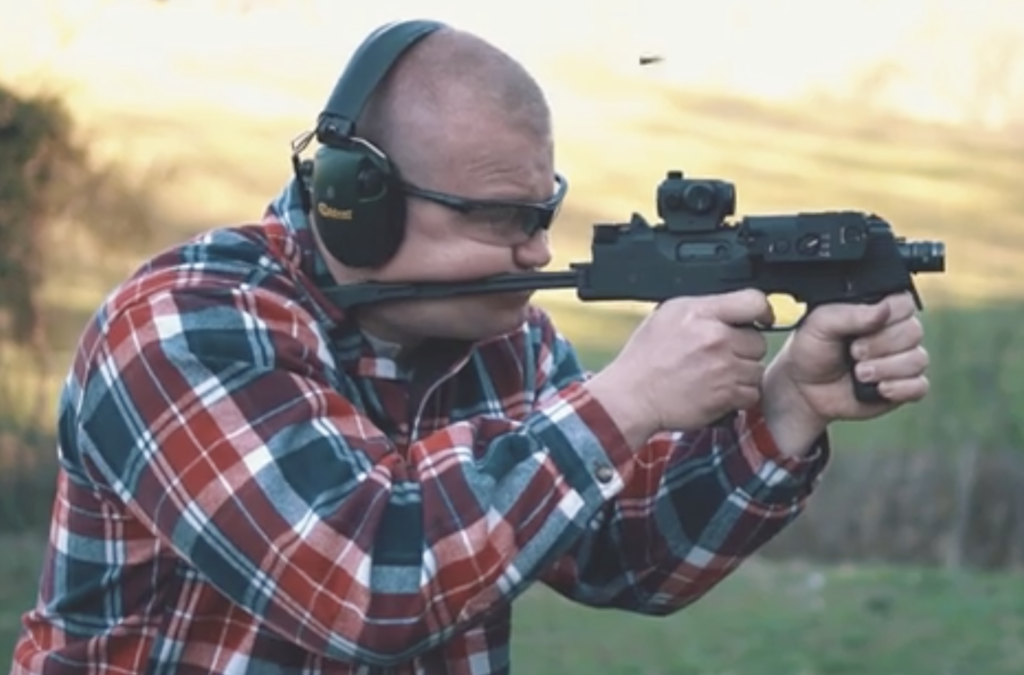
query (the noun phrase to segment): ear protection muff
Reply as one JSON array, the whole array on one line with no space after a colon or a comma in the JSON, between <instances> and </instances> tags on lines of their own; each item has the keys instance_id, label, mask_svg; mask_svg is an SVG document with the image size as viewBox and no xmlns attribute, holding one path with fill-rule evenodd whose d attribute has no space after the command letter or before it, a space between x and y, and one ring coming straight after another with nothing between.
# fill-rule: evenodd
<instances>
[{"instance_id":1,"label":"ear protection muff","mask_svg":"<svg viewBox=\"0 0 1024 675\"><path fill-rule=\"evenodd\" d=\"M373 31L355 51L317 120L315 131L300 136L293 144L292 163L302 189L305 210L329 254L345 265L360 268L370 268L382 266L395 254L404 236L405 224L405 199L400 186L398 170L381 150L357 135L356 122L370 96L405 51L425 36L444 26L440 21L414 20L387 24ZM313 158L300 164L298 156L314 136L321 143Z\"/></svg>"}]
</instances>

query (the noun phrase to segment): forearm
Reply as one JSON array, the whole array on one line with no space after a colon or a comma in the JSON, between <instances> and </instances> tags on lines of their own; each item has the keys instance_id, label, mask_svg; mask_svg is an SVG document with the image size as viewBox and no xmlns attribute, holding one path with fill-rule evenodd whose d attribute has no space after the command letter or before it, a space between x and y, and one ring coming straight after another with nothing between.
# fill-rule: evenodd
<instances>
[{"instance_id":1,"label":"forearm","mask_svg":"<svg viewBox=\"0 0 1024 675\"><path fill-rule=\"evenodd\" d=\"M661 614L674 612L704 595L787 526L802 510L830 453L825 438L809 455L798 457L785 456L776 445L758 409L740 415L735 429L706 430L692 436L660 434L643 448L632 480L581 540L546 573L545 581L568 597L588 605L611 606L642 613Z\"/></svg>"}]
</instances>

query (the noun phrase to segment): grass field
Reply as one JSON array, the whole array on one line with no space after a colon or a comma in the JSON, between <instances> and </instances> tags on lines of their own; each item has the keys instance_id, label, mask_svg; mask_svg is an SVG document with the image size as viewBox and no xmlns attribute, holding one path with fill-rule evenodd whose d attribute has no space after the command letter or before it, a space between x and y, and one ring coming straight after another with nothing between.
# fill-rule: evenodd
<instances>
[{"instance_id":1,"label":"grass field","mask_svg":"<svg viewBox=\"0 0 1024 675\"><path fill-rule=\"evenodd\" d=\"M578 607L542 588L530 592L520 600L514 618L514 672L542 675L829 675L1019 675L1024 658L1024 589L1019 576L971 575L939 571L880 567L834 567L770 564L754 560L697 604L673 618L650 618ZM41 546L38 536L0 539L0 580L0 664L11 653L20 614L32 602Z\"/></svg>"}]
</instances>

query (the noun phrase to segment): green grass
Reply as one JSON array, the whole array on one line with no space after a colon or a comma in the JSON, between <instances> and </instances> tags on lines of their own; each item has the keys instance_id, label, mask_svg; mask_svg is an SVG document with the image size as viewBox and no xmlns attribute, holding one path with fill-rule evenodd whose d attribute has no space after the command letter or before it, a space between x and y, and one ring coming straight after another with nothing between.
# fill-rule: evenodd
<instances>
[{"instance_id":1,"label":"green grass","mask_svg":"<svg viewBox=\"0 0 1024 675\"><path fill-rule=\"evenodd\" d=\"M841 566L830 568L797 564L772 564L754 559L697 604L671 618L653 618L576 606L544 589L531 590L519 602L514 617L514 672L536 674L687 675L1007 675L1019 673L1024 657L1024 587L1019 576L958 573L910 568ZM33 602L41 550L39 536L0 538L0 654L11 655L21 613Z\"/></svg>"},{"instance_id":2,"label":"green grass","mask_svg":"<svg viewBox=\"0 0 1024 675\"><path fill-rule=\"evenodd\" d=\"M0 607L0 670L5 659L9 659L12 654L20 623L21 614L32 605L35 595L43 550L43 543L39 535L2 535L0 539Z\"/></svg>"},{"instance_id":3,"label":"green grass","mask_svg":"<svg viewBox=\"0 0 1024 675\"><path fill-rule=\"evenodd\" d=\"M1024 588L1012 577L955 575L938 571L886 568L830 568L771 565L754 561L687 611L666 620L578 609L551 594L539 593L528 599L517 616L516 654L521 672L636 674L666 673L704 675L868 675L998 674L1017 672L1024 657Z\"/></svg>"}]
</instances>

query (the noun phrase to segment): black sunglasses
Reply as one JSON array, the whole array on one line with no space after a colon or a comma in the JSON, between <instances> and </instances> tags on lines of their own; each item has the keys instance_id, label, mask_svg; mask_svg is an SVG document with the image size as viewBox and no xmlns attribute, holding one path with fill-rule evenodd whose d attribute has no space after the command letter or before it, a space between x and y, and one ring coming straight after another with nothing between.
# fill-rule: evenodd
<instances>
[{"instance_id":1,"label":"black sunglasses","mask_svg":"<svg viewBox=\"0 0 1024 675\"><path fill-rule=\"evenodd\" d=\"M531 237L539 231L548 229L559 210L568 188L567 181L561 174L555 173L556 193L549 199L542 202L532 202L509 200L472 199L438 191L425 189L409 183L401 184L405 193L446 207L461 214L493 222L515 223L524 235Z\"/></svg>"}]
</instances>

